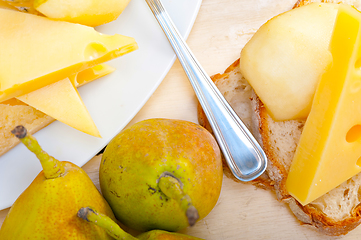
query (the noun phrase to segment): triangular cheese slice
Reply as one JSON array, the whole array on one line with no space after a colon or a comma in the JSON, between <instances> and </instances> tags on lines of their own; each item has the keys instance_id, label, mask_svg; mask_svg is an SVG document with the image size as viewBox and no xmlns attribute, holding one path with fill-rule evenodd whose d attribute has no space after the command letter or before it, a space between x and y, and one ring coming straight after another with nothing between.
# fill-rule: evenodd
<instances>
[{"instance_id":1,"label":"triangular cheese slice","mask_svg":"<svg viewBox=\"0 0 361 240\"><path fill-rule=\"evenodd\" d=\"M90 116L77 91L73 86L81 86L98 78L113 72L115 69L105 64L102 64L97 66L87 69L69 78L57 82L39 89L30 93L17 97L17 99L54 118L76 129L94 136L100 137L99 132Z\"/></svg>"},{"instance_id":2,"label":"triangular cheese slice","mask_svg":"<svg viewBox=\"0 0 361 240\"><path fill-rule=\"evenodd\" d=\"M99 131L94 123L81 98L77 90L74 86L69 78L64 79L56 82L35 91L40 93L39 96L33 92L17 97L18 99L44 113L80 131L98 137L100 137Z\"/></svg>"},{"instance_id":3,"label":"triangular cheese slice","mask_svg":"<svg viewBox=\"0 0 361 240\"><path fill-rule=\"evenodd\" d=\"M118 34L112 35L108 35L102 34L96 31L91 27L60 21L56 21L30 14L4 9L0 9L0 102L28 93L60 80L96 65L123 55L137 49L137 44L133 38L124 36Z\"/></svg>"}]
</instances>

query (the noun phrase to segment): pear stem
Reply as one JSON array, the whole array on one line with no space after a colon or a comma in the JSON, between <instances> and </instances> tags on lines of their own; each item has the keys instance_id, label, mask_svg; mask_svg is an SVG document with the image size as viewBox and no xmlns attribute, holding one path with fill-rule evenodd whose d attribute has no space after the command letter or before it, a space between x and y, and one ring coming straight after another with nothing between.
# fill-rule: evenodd
<instances>
[{"instance_id":1,"label":"pear stem","mask_svg":"<svg viewBox=\"0 0 361 240\"><path fill-rule=\"evenodd\" d=\"M197 210L193 205L191 199L188 195L184 193L182 189L181 182L174 176L170 174L165 173L160 177L158 182L158 186L164 194L168 197L177 201L181 209L185 212L190 226L193 226L199 218L199 215Z\"/></svg>"},{"instance_id":2,"label":"pear stem","mask_svg":"<svg viewBox=\"0 0 361 240\"><path fill-rule=\"evenodd\" d=\"M40 161L40 162L42 166L45 178L50 179L60 177L65 171L64 167L64 163L56 159L49 155L44 151L42 149L38 142L31 134L27 133L27 131L25 127L20 125L16 127L11 131L29 150L35 154Z\"/></svg>"},{"instance_id":3,"label":"pear stem","mask_svg":"<svg viewBox=\"0 0 361 240\"><path fill-rule=\"evenodd\" d=\"M77 216L102 228L105 229L110 236L116 239L129 240L135 240L137 239L120 228L118 224L117 224L109 217L108 216L98 212L94 209L90 207L84 207L86 208L82 208L78 211Z\"/></svg>"}]
</instances>

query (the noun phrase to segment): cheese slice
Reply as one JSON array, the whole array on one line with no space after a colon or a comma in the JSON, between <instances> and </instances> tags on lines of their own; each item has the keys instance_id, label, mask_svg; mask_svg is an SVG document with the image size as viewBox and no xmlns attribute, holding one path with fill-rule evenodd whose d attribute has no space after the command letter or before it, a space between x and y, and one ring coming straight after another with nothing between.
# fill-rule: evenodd
<instances>
[{"instance_id":1,"label":"cheese slice","mask_svg":"<svg viewBox=\"0 0 361 240\"><path fill-rule=\"evenodd\" d=\"M307 204L321 196L361 171L361 38L361 13L349 6L340 5L330 45L330 49L333 59L332 65L321 78L315 94L311 111L306 121L288 176L286 185L289 193L303 205Z\"/></svg>"},{"instance_id":2,"label":"cheese slice","mask_svg":"<svg viewBox=\"0 0 361 240\"><path fill-rule=\"evenodd\" d=\"M98 137L100 137L99 131L94 123L81 98L77 90L69 78L64 79L56 82L37 90L41 92L40 97L31 93L17 97L21 101L54 118L80 131Z\"/></svg>"},{"instance_id":3,"label":"cheese slice","mask_svg":"<svg viewBox=\"0 0 361 240\"><path fill-rule=\"evenodd\" d=\"M100 138L99 132L84 104L80 97L76 88L75 88L90 82L114 71L115 69L105 64L103 64L87 69L73 76L49 85L24 95L17 97L21 101L50 116L80 131Z\"/></svg>"},{"instance_id":4,"label":"cheese slice","mask_svg":"<svg viewBox=\"0 0 361 240\"><path fill-rule=\"evenodd\" d=\"M77 73L75 78L69 78L74 81L73 82L74 86L79 87L80 87L88 83L108 74L116 70L112 67L106 64L101 64L85 70L78 73ZM27 105L16 98L12 98L10 99L2 102L1 104L7 104L12 106L19 105ZM33 91L35 94L39 96L41 94L40 89ZM21 97L20 95L19 98Z\"/></svg>"},{"instance_id":5,"label":"cheese slice","mask_svg":"<svg viewBox=\"0 0 361 240\"><path fill-rule=\"evenodd\" d=\"M91 27L60 21L51 20L44 17L24 13L0 8L0 102L25 94L60 80L96 65L123 55L137 49L137 44L133 38L117 34L113 35L108 35L102 34L96 31Z\"/></svg>"}]
</instances>

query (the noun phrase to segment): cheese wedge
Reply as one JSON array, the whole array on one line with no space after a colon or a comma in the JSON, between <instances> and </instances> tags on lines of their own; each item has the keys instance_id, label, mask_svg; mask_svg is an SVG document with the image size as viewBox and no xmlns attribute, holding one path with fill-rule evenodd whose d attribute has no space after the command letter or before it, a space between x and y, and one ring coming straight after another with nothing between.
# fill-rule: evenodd
<instances>
[{"instance_id":1,"label":"cheese wedge","mask_svg":"<svg viewBox=\"0 0 361 240\"><path fill-rule=\"evenodd\" d=\"M117 34L113 35L107 35L99 33L92 28L78 24L52 20L43 17L5 9L0 9L0 102L22 95L56 82L91 67L123 55L137 49L137 44L133 38Z\"/></svg>"},{"instance_id":2,"label":"cheese wedge","mask_svg":"<svg viewBox=\"0 0 361 240\"><path fill-rule=\"evenodd\" d=\"M24 95L18 97L16 98L51 117L56 119L78 130L96 137L100 137L99 132L84 104L76 88L81 84L87 83L107 74L115 70L113 67L103 64L85 70L71 77L59 81Z\"/></svg>"},{"instance_id":3,"label":"cheese wedge","mask_svg":"<svg viewBox=\"0 0 361 240\"><path fill-rule=\"evenodd\" d=\"M330 49L333 59L332 65L321 78L315 94L311 110L304 127L289 173L286 184L288 192L302 204L305 205L321 196L361 171L361 13L349 6L340 5L330 45Z\"/></svg>"},{"instance_id":4,"label":"cheese wedge","mask_svg":"<svg viewBox=\"0 0 361 240\"><path fill-rule=\"evenodd\" d=\"M3 118L0 118L0 125L2 126L0 129L0 156L10 150L20 142L11 132L14 127L18 125L24 125L31 134L33 134L53 122L55 119L39 111L15 98L0 103L0 111ZM105 64L91 68L77 74L76 82L80 85L77 86L79 87L83 85L107 74L113 71L115 69ZM95 68L94 72L91 70Z\"/></svg>"},{"instance_id":5,"label":"cheese wedge","mask_svg":"<svg viewBox=\"0 0 361 240\"><path fill-rule=\"evenodd\" d=\"M85 106L77 90L69 78L64 79L56 82L37 90L41 92L40 97L39 97L33 92L17 97L21 101L54 118L80 131L100 138L99 132Z\"/></svg>"}]
</instances>

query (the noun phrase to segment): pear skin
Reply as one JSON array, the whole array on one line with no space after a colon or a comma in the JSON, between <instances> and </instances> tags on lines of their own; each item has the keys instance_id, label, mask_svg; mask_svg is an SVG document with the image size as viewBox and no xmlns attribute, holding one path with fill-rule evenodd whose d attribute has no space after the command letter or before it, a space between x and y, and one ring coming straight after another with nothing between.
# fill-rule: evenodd
<instances>
[{"instance_id":1,"label":"pear skin","mask_svg":"<svg viewBox=\"0 0 361 240\"><path fill-rule=\"evenodd\" d=\"M192 225L198 220L204 218L214 207L220 195L223 173L220 150L213 136L205 129L197 124L188 121L167 119L149 119L137 123L119 133L107 146L101 159L99 174L100 184L103 195L111 207L118 220L126 226L141 232L157 229L169 231L177 231Z\"/></svg>"},{"instance_id":2,"label":"pear skin","mask_svg":"<svg viewBox=\"0 0 361 240\"><path fill-rule=\"evenodd\" d=\"M113 239L103 229L95 225L84 224L86 223L77 217L77 211L82 206L94 206L101 212L113 219L115 219L111 209L88 176L81 168L70 162L60 161L53 158L43 151L33 137L25 132L26 136L20 139L30 150L36 154L42 163L43 169L24 192L17 199L10 209L0 230L0 239L12 240L33 239L55 240L64 239L82 239L87 240L94 239Z\"/></svg>"},{"instance_id":3,"label":"pear skin","mask_svg":"<svg viewBox=\"0 0 361 240\"><path fill-rule=\"evenodd\" d=\"M199 238L183 234L179 233L169 232L162 230L151 230L153 231L146 232L137 236L138 239L143 240L201 240L201 238Z\"/></svg>"},{"instance_id":4,"label":"pear skin","mask_svg":"<svg viewBox=\"0 0 361 240\"><path fill-rule=\"evenodd\" d=\"M84 207L86 208L81 208L78 212L78 217L83 219L89 222L97 225L105 229L108 233L110 235L115 239L130 240L138 240L136 239L145 240L203 240L200 238L178 233L173 233L161 230L154 230L147 232L141 234L136 237L134 237L119 227L112 219L105 215L97 212L94 208L88 207Z\"/></svg>"},{"instance_id":5,"label":"pear skin","mask_svg":"<svg viewBox=\"0 0 361 240\"><path fill-rule=\"evenodd\" d=\"M321 77L333 63L333 57L330 51L330 41L333 33L336 18L340 4L332 3L316 3L316 1L312 1L313 3L300 7L295 8L274 17L261 26L243 48L240 55L240 71L242 75L249 83L266 108L268 112L275 121L282 121L298 119L306 119L311 109L312 104L317 86Z\"/></svg>"}]
</instances>

